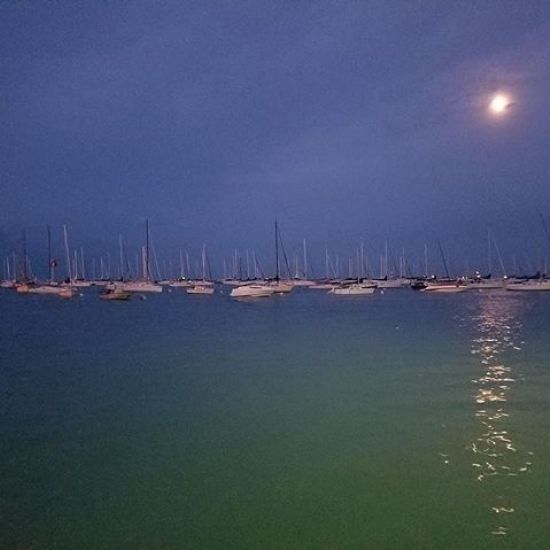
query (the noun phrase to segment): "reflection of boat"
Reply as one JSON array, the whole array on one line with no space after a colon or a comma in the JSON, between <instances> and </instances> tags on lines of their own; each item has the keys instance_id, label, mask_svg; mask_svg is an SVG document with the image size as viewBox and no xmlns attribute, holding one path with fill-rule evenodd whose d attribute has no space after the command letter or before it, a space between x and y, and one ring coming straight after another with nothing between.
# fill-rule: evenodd
<instances>
[{"instance_id":1,"label":"reflection of boat","mask_svg":"<svg viewBox=\"0 0 550 550\"><path fill-rule=\"evenodd\" d=\"M371 284L357 283L339 287L333 287L329 292L330 294L339 295L373 295L376 289L376 286Z\"/></svg>"},{"instance_id":2,"label":"reflection of boat","mask_svg":"<svg viewBox=\"0 0 550 550\"><path fill-rule=\"evenodd\" d=\"M506 285L506 289L512 291L550 291L550 279L538 279L536 280L528 280L521 282L516 282Z\"/></svg>"},{"instance_id":3,"label":"reflection of boat","mask_svg":"<svg viewBox=\"0 0 550 550\"><path fill-rule=\"evenodd\" d=\"M236 298L243 298L266 297L271 295L275 292L272 286L253 284L237 287L232 289L230 296Z\"/></svg>"},{"instance_id":4,"label":"reflection of boat","mask_svg":"<svg viewBox=\"0 0 550 550\"><path fill-rule=\"evenodd\" d=\"M130 299L132 295L130 292L126 291L119 285L115 285L114 288L108 288L104 290L100 294L100 299L107 300L115 300L126 301Z\"/></svg>"}]
</instances>

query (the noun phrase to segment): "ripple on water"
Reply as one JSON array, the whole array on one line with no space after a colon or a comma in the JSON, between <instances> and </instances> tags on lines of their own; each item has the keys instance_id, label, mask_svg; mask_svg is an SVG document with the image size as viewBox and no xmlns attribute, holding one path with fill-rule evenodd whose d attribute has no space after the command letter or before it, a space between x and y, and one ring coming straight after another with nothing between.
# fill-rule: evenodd
<instances>
[{"instance_id":1,"label":"ripple on water","mask_svg":"<svg viewBox=\"0 0 550 550\"><path fill-rule=\"evenodd\" d=\"M472 340L471 354L479 358L480 374L470 382L477 388L473 394L474 414L479 423L479 434L470 445L471 452L475 455L472 467L479 482L492 484L497 479L507 479L518 478L529 473L532 463L528 459L533 453L518 448L515 444L510 422L511 414L510 402L513 396L513 389L519 377L514 372L517 366L508 362L506 353L512 350L521 351L518 337L522 324L516 317L522 312L522 302L488 297L480 302L480 313L471 317L477 333ZM509 534L509 527L503 523L503 518L515 512L515 506L506 495L501 495L490 509L494 516L499 518L496 526L492 527L491 535L502 536Z\"/></svg>"}]
</instances>

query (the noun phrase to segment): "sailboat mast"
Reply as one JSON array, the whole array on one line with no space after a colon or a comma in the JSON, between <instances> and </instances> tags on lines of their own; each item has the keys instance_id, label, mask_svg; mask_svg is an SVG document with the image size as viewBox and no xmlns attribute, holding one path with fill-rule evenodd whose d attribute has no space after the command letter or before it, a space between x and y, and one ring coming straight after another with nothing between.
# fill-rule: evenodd
<instances>
[{"instance_id":1,"label":"sailboat mast","mask_svg":"<svg viewBox=\"0 0 550 550\"><path fill-rule=\"evenodd\" d=\"M303 256L304 266L303 264L304 270L304 279L308 278L307 272L308 273L307 253L306 239L304 239L303 242Z\"/></svg>"},{"instance_id":2,"label":"sailboat mast","mask_svg":"<svg viewBox=\"0 0 550 550\"><path fill-rule=\"evenodd\" d=\"M280 277L279 272L279 251L278 244L279 246L278 231L278 223L279 222L275 221L275 252L276 268L276 272L275 281L279 281Z\"/></svg>"},{"instance_id":3,"label":"sailboat mast","mask_svg":"<svg viewBox=\"0 0 550 550\"><path fill-rule=\"evenodd\" d=\"M147 218L146 223L146 241L145 260L145 264L146 272L145 277L148 282L150 278L149 256L149 221Z\"/></svg>"},{"instance_id":4,"label":"sailboat mast","mask_svg":"<svg viewBox=\"0 0 550 550\"><path fill-rule=\"evenodd\" d=\"M428 266L428 247L427 243L425 243L424 248L424 256L425 278L427 279L429 275Z\"/></svg>"},{"instance_id":5,"label":"sailboat mast","mask_svg":"<svg viewBox=\"0 0 550 550\"><path fill-rule=\"evenodd\" d=\"M85 263L84 258L84 250L82 246L80 249L81 273L81 275L82 279L86 279Z\"/></svg>"},{"instance_id":6,"label":"sailboat mast","mask_svg":"<svg viewBox=\"0 0 550 550\"><path fill-rule=\"evenodd\" d=\"M389 273L389 268L388 249L388 242L386 239L385 244L385 260L384 264L385 268L385 277L387 280Z\"/></svg>"},{"instance_id":7,"label":"sailboat mast","mask_svg":"<svg viewBox=\"0 0 550 550\"><path fill-rule=\"evenodd\" d=\"M504 264L501 253L495 238L493 236L493 241L497 254L501 268L503 276L504 277L508 276L507 275L506 270ZM515 268L515 272L517 275L518 271L515 255L514 257Z\"/></svg>"},{"instance_id":8,"label":"sailboat mast","mask_svg":"<svg viewBox=\"0 0 550 550\"><path fill-rule=\"evenodd\" d=\"M123 245L122 236L123 235L119 234L119 241L120 271L120 280L123 281L124 279L124 258Z\"/></svg>"},{"instance_id":9,"label":"sailboat mast","mask_svg":"<svg viewBox=\"0 0 550 550\"><path fill-rule=\"evenodd\" d=\"M48 224L47 229L47 234L48 256L48 270L50 283L53 282L54 276L54 271L53 273L54 267L52 258L51 245L51 236L50 227Z\"/></svg>"},{"instance_id":10,"label":"sailboat mast","mask_svg":"<svg viewBox=\"0 0 550 550\"><path fill-rule=\"evenodd\" d=\"M69 250L68 238L67 231L67 227L65 223L63 226L64 240L64 242L66 257L69 282L72 282L72 275L71 262Z\"/></svg>"},{"instance_id":11,"label":"sailboat mast","mask_svg":"<svg viewBox=\"0 0 550 550\"><path fill-rule=\"evenodd\" d=\"M28 272L27 253L27 245L26 234L26 230L23 230L23 280L27 282L28 276Z\"/></svg>"},{"instance_id":12,"label":"sailboat mast","mask_svg":"<svg viewBox=\"0 0 550 550\"><path fill-rule=\"evenodd\" d=\"M487 255L488 271L488 275L491 275L492 271L492 267L491 248L491 233L490 229L488 229L487 238Z\"/></svg>"},{"instance_id":13,"label":"sailboat mast","mask_svg":"<svg viewBox=\"0 0 550 550\"><path fill-rule=\"evenodd\" d=\"M445 272L447 279L450 279L450 275L447 263L443 249L440 241L438 239L438 244L441 255L442 260L445 271Z\"/></svg>"}]
</instances>

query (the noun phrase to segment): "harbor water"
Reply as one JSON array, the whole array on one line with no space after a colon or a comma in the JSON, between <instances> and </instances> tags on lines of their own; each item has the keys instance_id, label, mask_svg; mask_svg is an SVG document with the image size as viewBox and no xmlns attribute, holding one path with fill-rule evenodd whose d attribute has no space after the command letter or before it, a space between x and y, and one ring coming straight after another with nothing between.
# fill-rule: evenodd
<instances>
[{"instance_id":1,"label":"harbor water","mask_svg":"<svg viewBox=\"0 0 550 550\"><path fill-rule=\"evenodd\" d=\"M181 289L127 302L102 302L93 288L69 302L54 296L19 296L7 290L0 292L1 482L1 548L386 549L546 548L550 539L549 499L550 479L550 293L477 292L431 296L409 290L392 290L365 297L340 297L309 289L249 302L234 301L226 294L187 296Z\"/></svg>"}]
</instances>

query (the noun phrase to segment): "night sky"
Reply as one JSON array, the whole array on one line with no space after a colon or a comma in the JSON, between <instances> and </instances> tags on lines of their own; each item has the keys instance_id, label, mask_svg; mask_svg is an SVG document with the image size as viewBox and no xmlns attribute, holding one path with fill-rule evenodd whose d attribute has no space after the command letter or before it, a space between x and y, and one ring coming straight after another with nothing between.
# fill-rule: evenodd
<instances>
[{"instance_id":1,"label":"night sky","mask_svg":"<svg viewBox=\"0 0 550 550\"><path fill-rule=\"evenodd\" d=\"M291 255L307 238L312 264L323 265L325 245L345 258L362 242L376 267L386 239L395 256L404 248L411 263L420 259L426 242L437 269L439 240L454 271L486 266L487 232L490 228L509 267L513 260L534 268L550 251L541 216L550 224L550 3L530 1L408 2L243 2L61 2L20 1L0 3L1 162L0 257L21 246L21 232L25 228L35 264L45 265L46 224L51 224L59 248L62 223L68 224L72 246L84 247L88 257L117 251L119 233L130 251L144 240L144 220L149 217L153 241L160 258L177 257L181 247L197 255L204 242L219 273L223 256L230 257L234 247L255 249L267 269L273 262L273 220L279 219L285 244ZM506 93L512 103L499 115L487 109L495 93Z\"/></svg>"}]
</instances>

